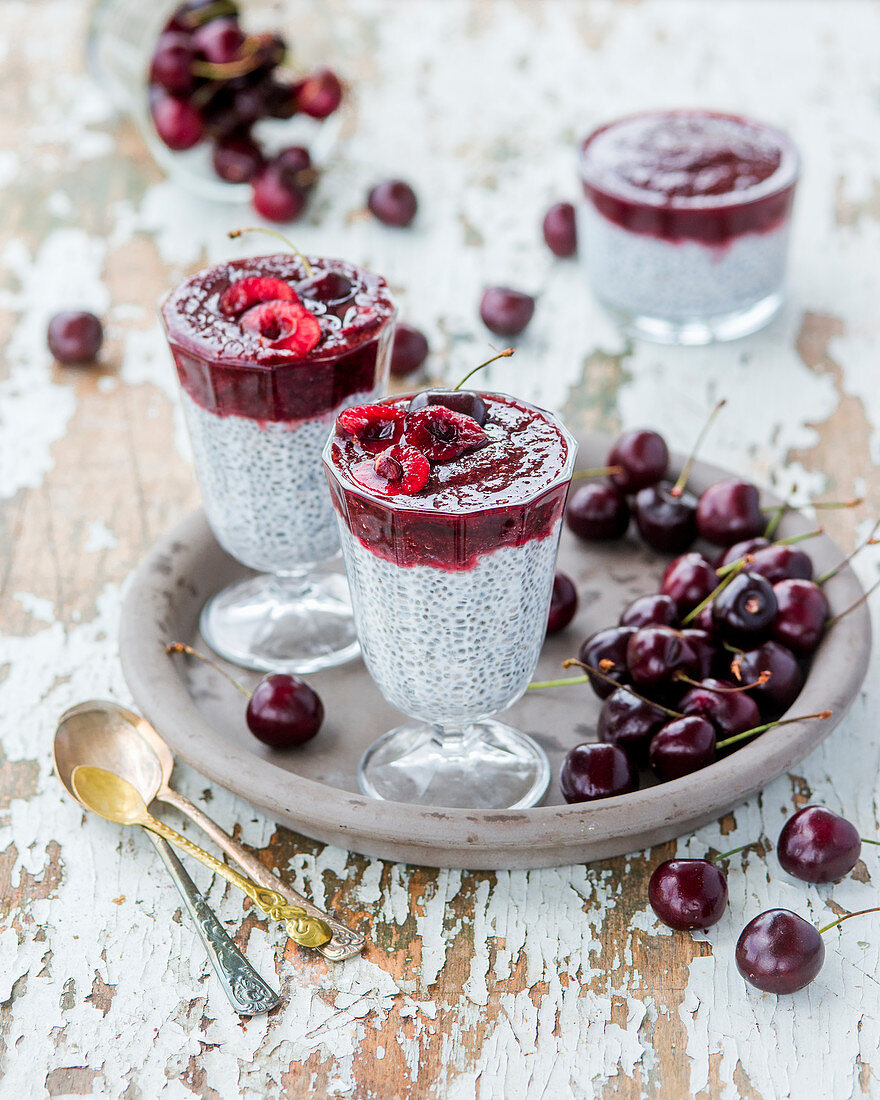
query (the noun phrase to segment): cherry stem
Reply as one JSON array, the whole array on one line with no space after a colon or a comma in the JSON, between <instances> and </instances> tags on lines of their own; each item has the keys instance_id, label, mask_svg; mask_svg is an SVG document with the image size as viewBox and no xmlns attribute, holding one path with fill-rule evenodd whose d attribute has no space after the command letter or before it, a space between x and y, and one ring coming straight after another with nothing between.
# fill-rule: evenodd
<instances>
[{"instance_id":1,"label":"cherry stem","mask_svg":"<svg viewBox=\"0 0 880 1100\"><path fill-rule=\"evenodd\" d=\"M864 603L880 585L880 578L878 578L863 594L859 599L854 602L851 606L834 616L829 618L825 621L824 628L828 629L844 617Z\"/></svg>"},{"instance_id":2,"label":"cherry stem","mask_svg":"<svg viewBox=\"0 0 880 1100\"><path fill-rule=\"evenodd\" d=\"M751 555L747 555L743 558L738 560L727 574L711 593L685 616L681 619L681 625L685 627L697 618L702 611L711 604L718 595L732 582L735 577L752 559Z\"/></svg>"},{"instance_id":3,"label":"cherry stem","mask_svg":"<svg viewBox=\"0 0 880 1100\"><path fill-rule=\"evenodd\" d=\"M867 843L880 846L880 841L873 839L861 837L860 839L863 843Z\"/></svg>"},{"instance_id":4,"label":"cherry stem","mask_svg":"<svg viewBox=\"0 0 880 1100\"><path fill-rule=\"evenodd\" d=\"M816 579L815 583L820 586L825 584L829 580L838 574L845 566L851 562L856 555L869 545L876 545L877 543L875 536L880 526L880 519L874 525L866 538L860 543L835 567L822 574Z\"/></svg>"},{"instance_id":5,"label":"cherry stem","mask_svg":"<svg viewBox=\"0 0 880 1100\"><path fill-rule=\"evenodd\" d=\"M185 643L175 642L165 645L166 652L170 655L181 653L196 659L206 664L224 677L243 695L250 700L253 694L236 680L224 669L214 661Z\"/></svg>"},{"instance_id":6,"label":"cherry stem","mask_svg":"<svg viewBox=\"0 0 880 1100\"><path fill-rule=\"evenodd\" d=\"M785 499L774 512L768 522L764 532L764 537L771 540L777 529L779 524L784 516L791 508L790 499L793 493L797 491L797 484L791 485L791 487Z\"/></svg>"},{"instance_id":7,"label":"cherry stem","mask_svg":"<svg viewBox=\"0 0 880 1100\"><path fill-rule=\"evenodd\" d=\"M787 546L816 537L824 533L824 528L820 527L812 531L787 537L783 539L776 540L769 545L773 546ZM718 568L716 572L718 576L725 576L741 563L746 563L751 560L752 555L746 555Z\"/></svg>"},{"instance_id":8,"label":"cherry stem","mask_svg":"<svg viewBox=\"0 0 880 1100\"><path fill-rule=\"evenodd\" d=\"M837 510L857 507L864 502L865 497L863 496L844 501L817 502L809 501L800 507L809 508L815 510Z\"/></svg>"},{"instance_id":9,"label":"cherry stem","mask_svg":"<svg viewBox=\"0 0 880 1100\"><path fill-rule=\"evenodd\" d=\"M721 399L715 406L702 428L690 454L676 482L671 491L670 496L679 497L684 490L693 467L696 461L698 451L710 427L720 411L726 404L726 399Z\"/></svg>"},{"instance_id":10,"label":"cherry stem","mask_svg":"<svg viewBox=\"0 0 880 1100\"><path fill-rule=\"evenodd\" d=\"M258 68L262 63L259 53L260 40L255 36L247 36L243 44L241 56L234 61L223 63L208 62L197 60L192 63L191 70L194 75L211 80L219 80L223 81L246 75Z\"/></svg>"},{"instance_id":11,"label":"cherry stem","mask_svg":"<svg viewBox=\"0 0 880 1100\"><path fill-rule=\"evenodd\" d=\"M621 684L611 676L599 669L575 659L568 659L562 663L564 668L579 667L606 682L613 684L615 688L624 690L640 701L651 706L675 719L684 718L684 714L666 707L646 697L627 684Z\"/></svg>"},{"instance_id":12,"label":"cherry stem","mask_svg":"<svg viewBox=\"0 0 880 1100\"><path fill-rule=\"evenodd\" d=\"M459 381L453 389L455 391L459 390L470 377L490 364L501 358L512 356L515 352L514 348L508 347L471 370Z\"/></svg>"},{"instance_id":13,"label":"cherry stem","mask_svg":"<svg viewBox=\"0 0 880 1100\"><path fill-rule=\"evenodd\" d=\"M766 684L771 677L771 673L766 670L761 672L757 680L751 683L734 686L719 686L711 687L704 682L693 679L682 671L677 671L673 678L676 681L716 693L725 694L731 694L749 690Z\"/></svg>"},{"instance_id":14,"label":"cherry stem","mask_svg":"<svg viewBox=\"0 0 880 1100\"><path fill-rule=\"evenodd\" d=\"M753 841L729 851L717 855L706 857L712 862L719 862L739 853L755 846L760 842L756 841Z\"/></svg>"},{"instance_id":15,"label":"cherry stem","mask_svg":"<svg viewBox=\"0 0 880 1100\"><path fill-rule=\"evenodd\" d=\"M288 246L301 261L309 278L313 277L314 270L305 255L285 236L279 232L265 227L243 227L228 232L227 236L231 239L235 239L248 232L260 232L274 237L278 239Z\"/></svg>"},{"instance_id":16,"label":"cherry stem","mask_svg":"<svg viewBox=\"0 0 880 1100\"><path fill-rule=\"evenodd\" d=\"M812 719L825 720L831 717L833 711L827 710L818 713L767 723L742 732L716 743L716 750L724 749L747 738L762 734L770 729Z\"/></svg>"},{"instance_id":17,"label":"cherry stem","mask_svg":"<svg viewBox=\"0 0 880 1100\"><path fill-rule=\"evenodd\" d=\"M230 0L216 0L216 2L209 4L203 8L187 13L185 17L186 25L191 29L195 29L207 22L211 21L215 18L223 16L236 16L238 13L236 4Z\"/></svg>"},{"instance_id":18,"label":"cherry stem","mask_svg":"<svg viewBox=\"0 0 880 1100\"><path fill-rule=\"evenodd\" d=\"M572 481L588 478L607 476L623 473L623 469L621 466L614 465L610 466L593 468L577 471L572 476Z\"/></svg>"},{"instance_id":19,"label":"cherry stem","mask_svg":"<svg viewBox=\"0 0 880 1100\"><path fill-rule=\"evenodd\" d=\"M880 912L880 907L874 907L846 914L834 921L818 929L819 934L821 935L834 928L840 925L851 918L878 912Z\"/></svg>"},{"instance_id":20,"label":"cherry stem","mask_svg":"<svg viewBox=\"0 0 880 1100\"><path fill-rule=\"evenodd\" d=\"M531 682L527 690L538 690L576 684L589 683L589 678L585 676L580 676L576 677L564 678L553 680Z\"/></svg>"}]
</instances>

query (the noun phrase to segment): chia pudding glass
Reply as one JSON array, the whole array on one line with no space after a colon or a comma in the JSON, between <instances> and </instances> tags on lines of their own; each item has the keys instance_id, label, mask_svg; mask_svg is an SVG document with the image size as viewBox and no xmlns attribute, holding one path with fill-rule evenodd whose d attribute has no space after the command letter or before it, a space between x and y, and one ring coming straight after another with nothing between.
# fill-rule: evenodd
<instances>
[{"instance_id":1,"label":"chia pudding glass","mask_svg":"<svg viewBox=\"0 0 880 1100\"><path fill-rule=\"evenodd\" d=\"M522 808L538 803L546 789L551 771L544 752L532 739L493 718L519 699L532 679L545 635L564 506L576 455L576 443L556 416L505 394L455 394L476 399L485 414L478 440L473 419L456 438L457 424L422 422L409 408L411 396L390 398L374 409L391 409L398 419L391 437L395 445L381 454L363 446L345 414L325 447L324 462L336 510L362 656L385 699L413 720L383 735L365 754L359 767L359 783L365 794L392 801L473 808ZM444 441L464 437L465 451L443 453ZM421 447L430 461L412 452Z\"/></svg>"},{"instance_id":2,"label":"chia pudding glass","mask_svg":"<svg viewBox=\"0 0 880 1100\"><path fill-rule=\"evenodd\" d=\"M612 122L597 129L583 143L579 162L584 198L579 210L579 225L588 275L596 297L627 332L665 343L701 344L738 338L765 326L781 307L793 200L800 166L798 153L789 136L774 127L737 116L705 111L683 110L641 114Z\"/></svg>"},{"instance_id":3,"label":"chia pudding glass","mask_svg":"<svg viewBox=\"0 0 880 1100\"><path fill-rule=\"evenodd\" d=\"M339 543L333 509L321 466L321 453L336 416L346 407L376 398L385 391L396 314L384 279L343 261L278 254L234 260L200 271L176 288L163 304L162 315L181 386L181 396L208 521L222 549L259 574L225 588L205 603L200 620L201 635L217 653L244 667L274 671L307 672L349 661L358 651L347 584L340 572L313 570L339 552Z\"/></svg>"}]
</instances>

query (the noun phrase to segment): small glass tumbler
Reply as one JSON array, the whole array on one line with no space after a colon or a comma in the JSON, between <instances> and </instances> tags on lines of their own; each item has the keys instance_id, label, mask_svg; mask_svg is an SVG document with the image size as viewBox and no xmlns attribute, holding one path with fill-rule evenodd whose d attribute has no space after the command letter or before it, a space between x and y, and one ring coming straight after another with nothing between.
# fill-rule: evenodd
<instances>
[{"instance_id":1,"label":"small glass tumbler","mask_svg":"<svg viewBox=\"0 0 880 1100\"><path fill-rule=\"evenodd\" d=\"M494 719L522 696L533 676L545 636L564 507L576 453L576 442L555 416L521 402L516 403L556 427L563 442L564 465L535 492L501 508L454 510L412 509L405 497L389 499L351 482L338 458L335 436L325 446L324 461L336 510L361 651L368 670L387 701L414 720L388 732L369 748L358 767L362 791L377 799L451 807L494 809L532 807L542 798L551 776L546 754L532 738Z\"/></svg>"},{"instance_id":2,"label":"small glass tumbler","mask_svg":"<svg viewBox=\"0 0 880 1100\"><path fill-rule=\"evenodd\" d=\"M249 203L252 191L250 183L230 183L218 177L212 166L212 143L206 139L184 152L170 149L158 136L151 120L148 82L151 55L167 20L180 5L180 0L159 0L155 4L138 0L95 0L89 14L86 51L89 69L116 109L126 113L134 122L153 159L168 177L202 199L224 202ZM253 128L254 135L271 151L298 144L308 149L313 167L321 170L336 153L350 117L344 98L341 108L320 123L299 113L290 119L260 119ZM288 38L288 28L280 18L279 5L271 0L248 0L241 12L243 29L249 33L278 32ZM220 12L224 0L219 1L216 9Z\"/></svg>"},{"instance_id":3,"label":"small glass tumbler","mask_svg":"<svg viewBox=\"0 0 880 1100\"><path fill-rule=\"evenodd\" d=\"M782 305L792 208L800 161L790 137L775 128L737 116L701 111L667 111L624 118L596 129L582 145L579 165L584 197L578 212L581 251L593 292L602 306L628 334L663 343L697 345L740 338L767 325Z\"/></svg>"},{"instance_id":4,"label":"small glass tumbler","mask_svg":"<svg viewBox=\"0 0 880 1100\"><path fill-rule=\"evenodd\" d=\"M163 319L180 380L182 401L208 521L222 549L259 575L226 587L205 603L199 627L210 648L235 664L260 670L304 673L343 663L359 653L347 584L341 572L313 571L338 553L339 543L333 509L321 465L322 449L337 415L348 406L369 402L385 392L396 313L383 279L343 262L311 258L314 275L308 278L296 256L286 254L234 261L200 272L173 291L163 306ZM215 307L220 293L240 277L256 276L285 280L300 292L326 333L307 356L261 350Z\"/></svg>"}]
</instances>

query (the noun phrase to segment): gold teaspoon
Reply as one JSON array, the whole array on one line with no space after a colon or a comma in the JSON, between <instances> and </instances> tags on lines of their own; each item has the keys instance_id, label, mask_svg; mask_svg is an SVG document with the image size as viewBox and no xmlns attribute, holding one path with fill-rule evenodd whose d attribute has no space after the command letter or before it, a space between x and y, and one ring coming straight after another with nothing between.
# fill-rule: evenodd
<instances>
[{"instance_id":1,"label":"gold teaspoon","mask_svg":"<svg viewBox=\"0 0 880 1100\"><path fill-rule=\"evenodd\" d=\"M271 919L285 923L290 937L302 946L317 947L329 941L331 934L326 922L308 915L302 907L288 904L279 892L259 886L204 850L163 822L153 817L138 790L126 780L104 769L88 765L80 765L73 770L71 781L77 797L83 805L105 819L123 825L139 825L162 837L197 859L204 865L244 892Z\"/></svg>"}]
</instances>

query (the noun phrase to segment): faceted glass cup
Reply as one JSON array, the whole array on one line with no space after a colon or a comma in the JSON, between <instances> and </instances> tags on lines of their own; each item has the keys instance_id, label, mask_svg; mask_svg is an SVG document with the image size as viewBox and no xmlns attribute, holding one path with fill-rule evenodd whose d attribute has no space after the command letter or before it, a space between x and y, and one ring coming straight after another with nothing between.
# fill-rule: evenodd
<instances>
[{"instance_id":1,"label":"faceted glass cup","mask_svg":"<svg viewBox=\"0 0 880 1100\"><path fill-rule=\"evenodd\" d=\"M565 445L564 467L539 491L495 512L504 513L503 541L488 552L475 553L469 530L478 511L409 511L405 497L392 499L351 484L333 460L334 438L325 446L324 461L336 510L358 635L365 664L386 700L414 720L389 732L371 746L360 763L359 780L362 790L373 797L404 802L475 808L521 808L537 804L545 792L550 774L546 755L532 738L494 719L519 699L531 681L545 637L562 517L578 445L555 415L517 401L558 428ZM442 565L404 561L414 521L424 525L426 517L447 528L447 543L455 545L455 560Z\"/></svg>"}]
</instances>

